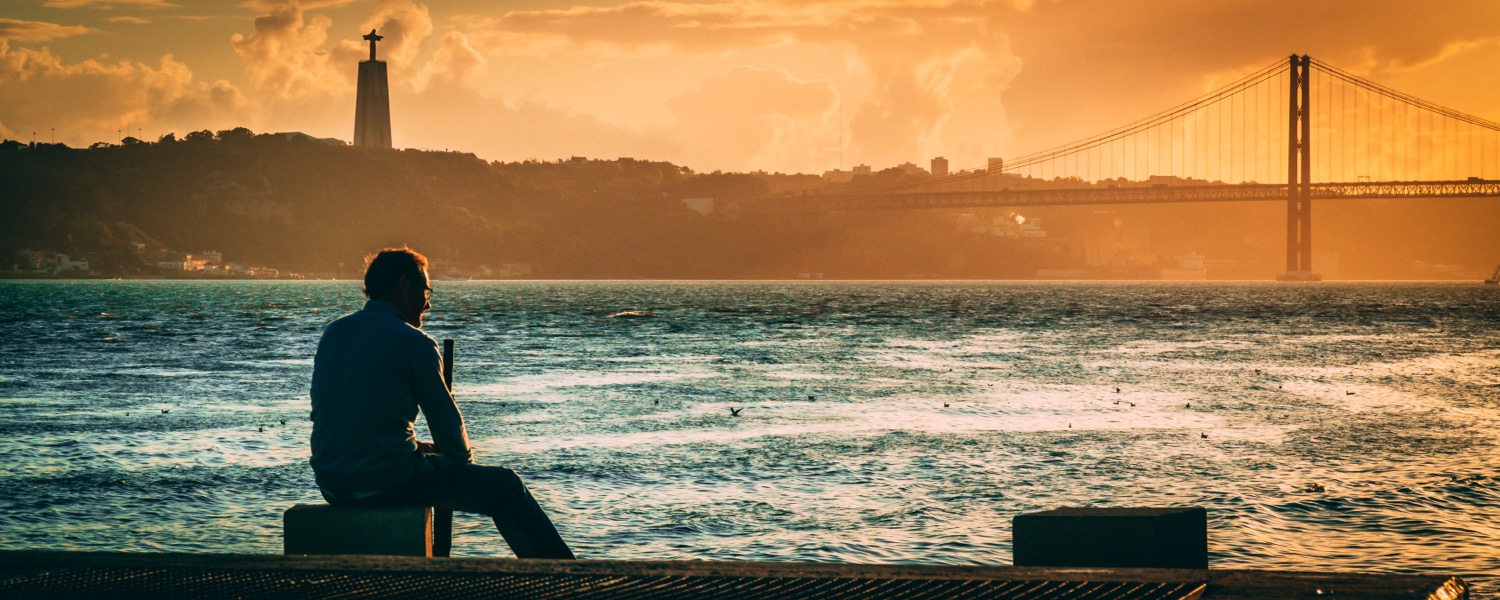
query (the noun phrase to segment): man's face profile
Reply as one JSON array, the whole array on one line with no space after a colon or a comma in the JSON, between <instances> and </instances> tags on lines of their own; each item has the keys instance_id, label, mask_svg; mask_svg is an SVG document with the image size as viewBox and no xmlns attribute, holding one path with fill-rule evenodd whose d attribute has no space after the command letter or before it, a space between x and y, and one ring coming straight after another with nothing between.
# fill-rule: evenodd
<instances>
[{"instance_id":1,"label":"man's face profile","mask_svg":"<svg viewBox=\"0 0 1500 600\"><path fill-rule=\"evenodd\" d=\"M402 311L406 322L414 327L420 328L422 326L423 314L431 308L430 299L431 290L427 271L425 268L420 270L420 276L415 280L406 275L401 276L397 305Z\"/></svg>"}]
</instances>

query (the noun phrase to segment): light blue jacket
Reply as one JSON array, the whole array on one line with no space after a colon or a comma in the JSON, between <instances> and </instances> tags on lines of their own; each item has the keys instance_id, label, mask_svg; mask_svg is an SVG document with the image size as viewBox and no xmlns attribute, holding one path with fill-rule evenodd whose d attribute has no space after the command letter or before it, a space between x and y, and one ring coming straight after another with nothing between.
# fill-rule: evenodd
<instances>
[{"instance_id":1,"label":"light blue jacket","mask_svg":"<svg viewBox=\"0 0 1500 600\"><path fill-rule=\"evenodd\" d=\"M360 311L335 320L324 329L315 357L311 389L312 418L311 461L319 488L355 492L378 492L411 478L421 464L413 426L420 408L441 454L460 462L472 462L472 454L462 415L442 378L442 357L435 340L404 321L400 308L385 301L369 300Z\"/></svg>"}]
</instances>

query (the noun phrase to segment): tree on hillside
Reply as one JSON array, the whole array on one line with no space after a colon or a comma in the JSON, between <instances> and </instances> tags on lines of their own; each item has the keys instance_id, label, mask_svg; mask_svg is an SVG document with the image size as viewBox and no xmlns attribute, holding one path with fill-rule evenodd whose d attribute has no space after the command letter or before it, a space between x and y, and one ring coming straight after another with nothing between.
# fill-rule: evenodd
<instances>
[{"instance_id":1,"label":"tree on hillside","mask_svg":"<svg viewBox=\"0 0 1500 600\"><path fill-rule=\"evenodd\" d=\"M228 130L222 130L217 133L217 137L220 141L229 142L241 142L249 140L254 137L254 133L249 129L242 127L238 127Z\"/></svg>"}]
</instances>

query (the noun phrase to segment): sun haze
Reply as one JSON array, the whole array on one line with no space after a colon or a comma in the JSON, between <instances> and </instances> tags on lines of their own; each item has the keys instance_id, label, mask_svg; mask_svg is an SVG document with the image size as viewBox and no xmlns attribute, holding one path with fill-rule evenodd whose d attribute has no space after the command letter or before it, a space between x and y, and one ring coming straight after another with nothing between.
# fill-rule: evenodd
<instances>
[{"instance_id":1,"label":"sun haze","mask_svg":"<svg viewBox=\"0 0 1500 600\"><path fill-rule=\"evenodd\" d=\"M572 156L649 158L706 170L821 173L862 163L881 168L945 155L955 170L983 165L987 157L1023 154L1106 130L1197 96L1291 53L1305 54L1400 90L1489 120L1500 120L1500 83L1488 76L1500 62L1500 13L1484 0L1426 5L1401 1L1341 2L1191 1L905 1L551 2L275 0L230 3L195 0L29 0L0 7L0 137L83 145L133 135L151 141L166 133L245 126L255 131L292 131L350 140L358 60L365 58L364 32L381 31L381 58L390 63L393 146L467 151L490 160L556 159Z\"/></svg>"}]
</instances>

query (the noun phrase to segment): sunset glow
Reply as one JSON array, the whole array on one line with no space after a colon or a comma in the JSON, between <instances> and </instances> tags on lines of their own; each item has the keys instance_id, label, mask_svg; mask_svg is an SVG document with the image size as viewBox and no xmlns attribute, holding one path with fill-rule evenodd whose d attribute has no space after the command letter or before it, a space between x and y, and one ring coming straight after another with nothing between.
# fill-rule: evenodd
<instances>
[{"instance_id":1,"label":"sunset glow","mask_svg":"<svg viewBox=\"0 0 1500 600\"><path fill-rule=\"evenodd\" d=\"M1368 78L1480 117L1500 121L1500 84L1489 75L1500 62L1500 13L1491 2L1476 0L1429 5L1399 1L1270 3L1264 2L885 1L551 2L284 0L230 3L190 0L28 0L0 8L0 137L75 145L244 126L257 132L300 131L319 137L350 139L357 63L367 50L359 35L377 27L385 37L381 57L390 62L394 146L467 151L492 160L629 157L668 161L698 170L820 172L867 163L877 169L946 155L956 171L983 165L986 157L1024 154L1104 131L1202 94L1294 52L1308 54Z\"/></svg>"}]
</instances>

